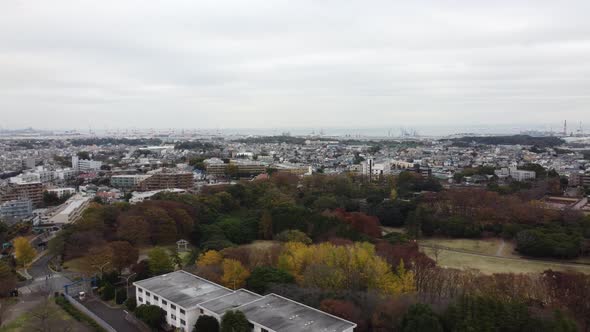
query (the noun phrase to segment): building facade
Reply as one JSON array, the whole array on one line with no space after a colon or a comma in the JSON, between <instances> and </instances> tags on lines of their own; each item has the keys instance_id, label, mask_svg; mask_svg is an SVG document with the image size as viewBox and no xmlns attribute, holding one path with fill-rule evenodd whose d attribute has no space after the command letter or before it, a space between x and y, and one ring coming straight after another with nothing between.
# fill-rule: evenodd
<instances>
[{"instance_id":1,"label":"building facade","mask_svg":"<svg viewBox=\"0 0 590 332\"><path fill-rule=\"evenodd\" d=\"M168 324L182 331L191 331L198 318L202 315L212 316L220 321L227 310L238 310L244 313L254 332L328 331L335 332L354 332L356 324L302 304L274 294L263 296L242 289L234 291L182 270L132 283L136 288L136 297L137 305L146 304L160 306L166 313L166 320Z\"/></svg>"}]
</instances>

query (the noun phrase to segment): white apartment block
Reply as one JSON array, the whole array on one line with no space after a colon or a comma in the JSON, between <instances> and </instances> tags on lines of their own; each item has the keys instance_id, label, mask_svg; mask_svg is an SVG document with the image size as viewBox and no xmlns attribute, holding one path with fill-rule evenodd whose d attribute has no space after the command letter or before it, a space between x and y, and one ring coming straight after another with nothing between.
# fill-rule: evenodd
<instances>
[{"instance_id":1,"label":"white apartment block","mask_svg":"<svg viewBox=\"0 0 590 332\"><path fill-rule=\"evenodd\" d=\"M63 188L59 188L47 189L47 192L56 194L58 198L61 198L68 195L74 195L76 192L75 188L72 188L67 187Z\"/></svg>"},{"instance_id":2,"label":"white apartment block","mask_svg":"<svg viewBox=\"0 0 590 332\"><path fill-rule=\"evenodd\" d=\"M87 208L90 203L91 199L90 197L85 197L78 195L79 196L74 196L69 199L55 211L51 217L49 218L48 223L54 225L59 225L70 224L76 222L82 215L83 211Z\"/></svg>"},{"instance_id":3,"label":"white apartment block","mask_svg":"<svg viewBox=\"0 0 590 332\"><path fill-rule=\"evenodd\" d=\"M504 178L511 177L513 180L521 182L530 180L534 180L536 177L536 173L533 171L519 170L513 166L508 168L505 167L495 171L495 175L500 178Z\"/></svg>"},{"instance_id":4,"label":"white apartment block","mask_svg":"<svg viewBox=\"0 0 590 332\"><path fill-rule=\"evenodd\" d=\"M5 202L0 204L0 219L22 219L28 217L32 215L33 208L32 201L28 199L23 199L21 200L13 200Z\"/></svg>"},{"instance_id":5,"label":"white apartment block","mask_svg":"<svg viewBox=\"0 0 590 332\"><path fill-rule=\"evenodd\" d=\"M76 156L72 156L72 168L77 171L80 172L84 172L97 171L101 169L102 163L101 161L85 160L87 159L80 159Z\"/></svg>"},{"instance_id":6,"label":"white apartment block","mask_svg":"<svg viewBox=\"0 0 590 332\"><path fill-rule=\"evenodd\" d=\"M209 315L220 320L227 310L238 310L244 313L249 321L254 332L287 332L310 331L351 332L356 328L356 324L299 303L274 294L263 296L242 289L234 291L184 271L178 271L171 273L135 282L137 305L147 304L160 306L166 313L166 319L168 324L185 332L191 331L200 315Z\"/></svg>"}]
</instances>

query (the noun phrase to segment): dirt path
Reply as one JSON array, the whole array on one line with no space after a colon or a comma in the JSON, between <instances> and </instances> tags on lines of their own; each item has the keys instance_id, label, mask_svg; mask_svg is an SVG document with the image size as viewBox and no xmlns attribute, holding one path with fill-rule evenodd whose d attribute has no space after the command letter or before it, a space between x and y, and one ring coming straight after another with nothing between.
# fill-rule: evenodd
<instances>
[{"instance_id":1,"label":"dirt path","mask_svg":"<svg viewBox=\"0 0 590 332\"><path fill-rule=\"evenodd\" d=\"M505 249L505 244L506 244L504 239L502 239L502 241L496 253L496 256L500 257L504 257L503 253L504 247Z\"/></svg>"}]
</instances>

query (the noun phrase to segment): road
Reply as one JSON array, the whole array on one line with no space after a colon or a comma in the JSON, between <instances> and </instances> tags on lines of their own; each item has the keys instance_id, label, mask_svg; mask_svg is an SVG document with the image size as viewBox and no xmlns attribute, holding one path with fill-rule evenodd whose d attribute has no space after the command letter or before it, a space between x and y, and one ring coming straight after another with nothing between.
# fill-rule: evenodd
<instances>
[{"instance_id":1,"label":"road","mask_svg":"<svg viewBox=\"0 0 590 332\"><path fill-rule=\"evenodd\" d=\"M89 298L86 300L81 302L85 307L109 324L112 327L116 330L119 331L141 332L141 330L136 326L130 322L125 319L126 314L124 310L117 308L110 307L100 300L96 298Z\"/></svg>"},{"instance_id":2,"label":"road","mask_svg":"<svg viewBox=\"0 0 590 332\"><path fill-rule=\"evenodd\" d=\"M19 283L19 292L25 295L29 294L44 293L49 294L57 291L62 293L64 286L72 282L72 281L62 274L51 271L48 266L52 256L45 254L31 265L31 267L27 270L33 279Z\"/></svg>"}]
</instances>

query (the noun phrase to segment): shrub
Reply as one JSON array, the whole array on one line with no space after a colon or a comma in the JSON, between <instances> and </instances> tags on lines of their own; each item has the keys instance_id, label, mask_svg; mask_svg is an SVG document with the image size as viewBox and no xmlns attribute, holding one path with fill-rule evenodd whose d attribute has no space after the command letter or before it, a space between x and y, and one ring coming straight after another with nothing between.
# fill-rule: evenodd
<instances>
[{"instance_id":1,"label":"shrub","mask_svg":"<svg viewBox=\"0 0 590 332\"><path fill-rule=\"evenodd\" d=\"M149 326L154 329L158 329L165 323L166 319L166 315L165 311L158 306L152 305L139 305L134 312L137 317L143 321Z\"/></svg>"},{"instance_id":2,"label":"shrub","mask_svg":"<svg viewBox=\"0 0 590 332\"><path fill-rule=\"evenodd\" d=\"M137 306L136 298L134 297L130 298L129 297L126 301L125 299L124 305L131 311L135 311L135 310Z\"/></svg>"},{"instance_id":3,"label":"shrub","mask_svg":"<svg viewBox=\"0 0 590 332\"><path fill-rule=\"evenodd\" d=\"M115 298L115 302L118 304L123 304L127 299L127 293L125 289L123 288L119 288L121 289L117 289Z\"/></svg>"},{"instance_id":4,"label":"shrub","mask_svg":"<svg viewBox=\"0 0 590 332\"><path fill-rule=\"evenodd\" d=\"M108 301L114 299L116 291L113 285L109 283L105 283L105 284L102 290L101 297L103 300Z\"/></svg>"},{"instance_id":5,"label":"shrub","mask_svg":"<svg viewBox=\"0 0 590 332\"><path fill-rule=\"evenodd\" d=\"M197 332L219 332L220 327L219 323L217 319L211 316L205 315L201 315L198 319L195 324L194 331Z\"/></svg>"}]
</instances>

